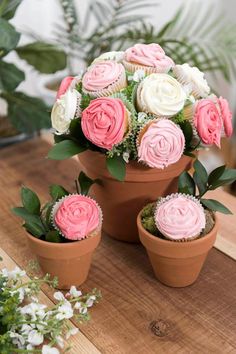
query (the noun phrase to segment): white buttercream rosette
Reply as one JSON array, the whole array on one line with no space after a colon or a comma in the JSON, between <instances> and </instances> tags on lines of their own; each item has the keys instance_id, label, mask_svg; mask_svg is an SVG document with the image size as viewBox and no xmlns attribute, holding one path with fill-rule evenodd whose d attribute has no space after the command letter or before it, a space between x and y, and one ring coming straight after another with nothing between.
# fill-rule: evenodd
<instances>
[{"instance_id":1,"label":"white buttercream rosette","mask_svg":"<svg viewBox=\"0 0 236 354\"><path fill-rule=\"evenodd\" d=\"M65 94L61 95L56 101L52 109L51 115L51 119L52 127L56 130L57 134L62 134L67 132L69 128L71 120L80 116L81 114L80 101L81 103L81 94L76 90L74 89L70 90L71 89L67 90Z\"/></svg>"},{"instance_id":2,"label":"white buttercream rosette","mask_svg":"<svg viewBox=\"0 0 236 354\"><path fill-rule=\"evenodd\" d=\"M139 110L147 113L151 113L159 117L172 117L183 109L187 96L182 86L176 79L171 76L167 74L151 74L144 79L138 86L137 93L137 105Z\"/></svg>"},{"instance_id":3,"label":"white buttercream rosette","mask_svg":"<svg viewBox=\"0 0 236 354\"><path fill-rule=\"evenodd\" d=\"M163 236L172 241L187 241L195 239L199 236L205 227L206 221L204 209L198 199L190 195L178 193L172 194L164 198L157 202L156 208L154 216L156 226Z\"/></svg>"},{"instance_id":4,"label":"white buttercream rosette","mask_svg":"<svg viewBox=\"0 0 236 354\"><path fill-rule=\"evenodd\" d=\"M192 67L187 63L185 63L181 65L175 65L173 69L174 74L179 82L184 85L190 86L189 87L193 95L197 98L203 97L204 98L208 96L210 92L210 88L204 76L204 73L200 71L197 67Z\"/></svg>"},{"instance_id":5,"label":"white buttercream rosette","mask_svg":"<svg viewBox=\"0 0 236 354\"><path fill-rule=\"evenodd\" d=\"M117 62L120 63L122 62L124 55L124 51L109 51L111 52L106 52L100 55L99 57L95 58L91 64L92 66L95 63L106 60L112 60Z\"/></svg>"},{"instance_id":6,"label":"white buttercream rosette","mask_svg":"<svg viewBox=\"0 0 236 354\"><path fill-rule=\"evenodd\" d=\"M156 168L163 169L179 161L183 154L185 146L185 138L183 133L181 129L177 124L172 121L168 119L163 118L159 119L152 120L145 124L141 129L137 139L138 161L143 163L148 166L152 168Z\"/></svg>"},{"instance_id":7,"label":"white buttercream rosette","mask_svg":"<svg viewBox=\"0 0 236 354\"><path fill-rule=\"evenodd\" d=\"M55 229L59 231L62 236L72 241L81 240L97 234L97 232L101 230L103 217L101 208L100 207L95 200L87 196L79 194L70 194L57 201L54 205L51 214L52 223Z\"/></svg>"}]
</instances>

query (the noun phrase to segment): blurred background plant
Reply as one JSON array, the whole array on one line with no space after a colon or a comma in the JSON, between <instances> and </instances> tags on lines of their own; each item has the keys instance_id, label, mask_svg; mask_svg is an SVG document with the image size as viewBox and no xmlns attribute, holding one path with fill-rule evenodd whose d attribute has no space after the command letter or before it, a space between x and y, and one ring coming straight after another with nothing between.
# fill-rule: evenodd
<instances>
[{"instance_id":1,"label":"blurred background plant","mask_svg":"<svg viewBox=\"0 0 236 354\"><path fill-rule=\"evenodd\" d=\"M50 111L46 104L39 98L30 96L22 92L16 90L20 83L25 80L25 75L23 71L18 68L15 64L7 62L5 58L8 54L14 51L20 58L24 60L35 69L41 73L53 73L66 67L66 55L63 50L52 44L39 41L28 44L23 46L19 46L19 42L21 35L9 21L12 19L18 6L19 6L22 0L2 0L0 3L0 97L7 102L8 109L6 117L0 117L0 143L4 144L10 136L15 136L19 137L20 132L31 134L44 128L50 128Z\"/></svg>"}]
</instances>

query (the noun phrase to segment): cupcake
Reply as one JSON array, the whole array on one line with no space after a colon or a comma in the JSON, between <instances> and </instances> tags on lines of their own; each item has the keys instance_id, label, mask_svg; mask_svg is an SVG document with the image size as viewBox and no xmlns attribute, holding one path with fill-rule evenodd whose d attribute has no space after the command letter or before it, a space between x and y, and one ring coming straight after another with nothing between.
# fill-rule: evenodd
<instances>
[{"instance_id":1,"label":"cupcake","mask_svg":"<svg viewBox=\"0 0 236 354\"><path fill-rule=\"evenodd\" d=\"M63 134L67 132L69 128L71 120L75 118L80 117L81 113L80 103L81 101L81 95L77 90L73 89L71 90L67 90L65 94L61 94L54 104L51 114L51 121L52 127L56 130L57 134Z\"/></svg>"},{"instance_id":2,"label":"cupcake","mask_svg":"<svg viewBox=\"0 0 236 354\"><path fill-rule=\"evenodd\" d=\"M141 130L139 134L137 139L138 161L143 163L148 166L152 168L156 168L163 169L168 166L177 162L181 157L184 151L185 145L185 138L183 133L179 126L170 120L166 119L159 119L152 121L148 122Z\"/></svg>"},{"instance_id":3,"label":"cupcake","mask_svg":"<svg viewBox=\"0 0 236 354\"><path fill-rule=\"evenodd\" d=\"M168 239L172 241L190 241L197 238L205 227L206 221L204 210L198 199L192 196L179 193L175 193L163 198L157 203L154 217L156 226L163 236Z\"/></svg>"},{"instance_id":4,"label":"cupcake","mask_svg":"<svg viewBox=\"0 0 236 354\"><path fill-rule=\"evenodd\" d=\"M204 73L200 71L197 67L191 67L189 64L185 63L186 64L179 65L175 65L173 69L174 74L179 82L183 85L188 87L190 92L194 95L195 98L204 98L208 96L210 92L210 88L205 78L204 77Z\"/></svg>"},{"instance_id":5,"label":"cupcake","mask_svg":"<svg viewBox=\"0 0 236 354\"><path fill-rule=\"evenodd\" d=\"M232 113L230 109L228 101L222 97L219 97L217 101L221 116L223 124L224 134L225 136L229 137L231 136L233 132L232 117Z\"/></svg>"},{"instance_id":6,"label":"cupcake","mask_svg":"<svg viewBox=\"0 0 236 354\"><path fill-rule=\"evenodd\" d=\"M121 64L111 60L105 60L96 63L90 66L87 71L84 75L82 79L82 85L83 91L93 97L99 97L108 96L119 91L127 86L125 70L124 66Z\"/></svg>"},{"instance_id":7,"label":"cupcake","mask_svg":"<svg viewBox=\"0 0 236 354\"><path fill-rule=\"evenodd\" d=\"M173 116L183 109L185 102L187 98L186 94L181 85L176 79L167 74L151 74L144 79L138 86L137 93L137 105L139 110L147 113L151 113L159 117L171 117Z\"/></svg>"},{"instance_id":8,"label":"cupcake","mask_svg":"<svg viewBox=\"0 0 236 354\"><path fill-rule=\"evenodd\" d=\"M124 56L124 52L122 51L109 51L111 52L106 52L102 54L98 57L94 59L91 65L93 65L95 63L106 60L112 60L117 62L120 63L122 62Z\"/></svg>"},{"instance_id":9,"label":"cupcake","mask_svg":"<svg viewBox=\"0 0 236 354\"><path fill-rule=\"evenodd\" d=\"M81 75L78 75L74 77L70 76L65 77L61 82L59 88L57 92L56 99L58 99L63 95L70 89L71 90L75 89L77 84L81 81Z\"/></svg>"},{"instance_id":10,"label":"cupcake","mask_svg":"<svg viewBox=\"0 0 236 354\"><path fill-rule=\"evenodd\" d=\"M151 43L153 44L136 44L132 47L127 49L124 54L123 63L127 71L132 73L139 69L143 69L147 75L153 73L166 73L174 66L174 62L170 57L166 56L164 51L159 44Z\"/></svg>"},{"instance_id":11,"label":"cupcake","mask_svg":"<svg viewBox=\"0 0 236 354\"><path fill-rule=\"evenodd\" d=\"M105 149L110 150L116 145L122 142L126 138L129 131L130 121L130 113L127 109L122 100L118 98L103 97L92 100L89 105L82 113L81 127L84 134L87 139L97 146Z\"/></svg>"},{"instance_id":12,"label":"cupcake","mask_svg":"<svg viewBox=\"0 0 236 354\"><path fill-rule=\"evenodd\" d=\"M102 213L100 208L96 202L89 197L83 195L77 194L72 194L64 197L55 204L52 211L52 222L54 226L60 233L64 237L69 240L74 241L83 239L87 237L91 236L101 229L102 217Z\"/></svg>"}]
</instances>

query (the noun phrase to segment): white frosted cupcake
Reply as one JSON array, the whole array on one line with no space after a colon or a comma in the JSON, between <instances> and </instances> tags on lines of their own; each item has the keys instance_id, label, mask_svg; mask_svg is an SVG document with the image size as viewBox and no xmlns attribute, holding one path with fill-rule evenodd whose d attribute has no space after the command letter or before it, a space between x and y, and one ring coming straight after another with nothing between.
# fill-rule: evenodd
<instances>
[{"instance_id":1,"label":"white frosted cupcake","mask_svg":"<svg viewBox=\"0 0 236 354\"><path fill-rule=\"evenodd\" d=\"M144 79L138 86L137 93L137 105L139 110L147 113L151 113L159 117L171 117L173 116L183 109L187 96L181 84L175 79L171 76L167 74L151 74Z\"/></svg>"},{"instance_id":2,"label":"white frosted cupcake","mask_svg":"<svg viewBox=\"0 0 236 354\"><path fill-rule=\"evenodd\" d=\"M148 122L141 130L139 134L137 139L138 161L143 163L148 166L152 168L156 168L163 169L167 167L172 164L176 163L182 156L184 151L185 145L185 138L183 133L179 126L170 120L166 119L159 119Z\"/></svg>"},{"instance_id":3,"label":"white frosted cupcake","mask_svg":"<svg viewBox=\"0 0 236 354\"><path fill-rule=\"evenodd\" d=\"M166 73L174 66L174 62L170 57L166 56L164 51L161 46L155 43L150 44L136 44L132 47L127 49L124 54L123 63L127 71L132 72L132 73L140 69L144 70L146 74L157 73Z\"/></svg>"},{"instance_id":4,"label":"white frosted cupcake","mask_svg":"<svg viewBox=\"0 0 236 354\"><path fill-rule=\"evenodd\" d=\"M124 51L109 51L111 52L106 52L102 54L98 57L94 59L91 65L93 65L95 63L106 60L112 60L117 62L120 63L122 62L124 55Z\"/></svg>"},{"instance_id":5,"label":"white frosted cupcake","mask_svg":"<svg viewBox=\"0 0 236 354\"><path fill-rule=\"evenodd\" d=\"M123 65L114 61L110 60L101 61L96 63L89 67L87 71L84 75L82 79L82 87L83 91L93 97L99 97L108 96L119 91L127 86L127 83L125 69Z\"/></svg>"},{"instance_id":6,"label":"white frosted cupcake","mask_svg":"<svg viewBox=\"0 0 236 354\"><path fill-rule=\"evenodd\" d=\"M196 239L201 233L205 227L206 223L206 219L204 209L198 199L192 196L186 194L176 193L177 194L172 194L164 198L157 202L155 213L154 217L156 226L163 236L168 239L172 241L190 241Z\"/></svg>"}]
</instances>

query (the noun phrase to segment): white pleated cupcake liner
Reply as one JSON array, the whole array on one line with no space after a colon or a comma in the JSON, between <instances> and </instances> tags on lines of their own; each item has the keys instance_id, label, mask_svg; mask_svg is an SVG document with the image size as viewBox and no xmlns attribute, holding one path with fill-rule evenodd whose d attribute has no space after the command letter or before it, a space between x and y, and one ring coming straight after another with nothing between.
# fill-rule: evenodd
<instances>
[{"instance_id":1,"label":"white pleated cupcake liner","mask_svg":"<svg viewBox=\"0 0 236 354\"><path fill-rule=\"evenodd\" d=\"M167 69L165 70L160 68L147 66L135 63L129 62L126 60L124 58L122 62L125 68L128 72L133 73L138 70L144 70L145 74L148 75L152 74L153 73L168 73L171 68L171 66L167 71Z\"/></svg>"}]
</instances>

